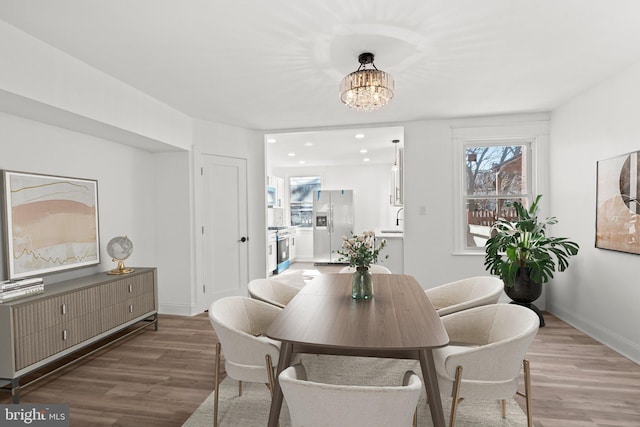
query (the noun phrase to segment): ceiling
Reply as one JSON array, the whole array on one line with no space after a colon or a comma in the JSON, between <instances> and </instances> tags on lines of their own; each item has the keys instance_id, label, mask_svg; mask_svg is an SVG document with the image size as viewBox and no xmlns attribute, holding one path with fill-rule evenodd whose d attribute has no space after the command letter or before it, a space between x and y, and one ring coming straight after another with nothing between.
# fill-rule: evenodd
<instances>
[{"instance_id":1,"label":"ceiling","mask_svg":"<svg viewBox=\"0 0 640 427\"><path fill-rule=\"evenodd\" d=\"M266 131L351 126L430 119L549 111L586 89L640 60L640 0L305 0L55 0L1 0L0 19L195 118ZM339 79L358 68L357 56L365 50L375 53L375 66L393 75L397 87L392 103L378 111L367 113L348 110L338 99Z\"/></svg>"},{"instance_id":2,"label":"ceiling","mask_svg":"<svg viewBox=\"0 0 640 427\"><path fill-rule=\"evenodd\" d=\"M267 163L272 167L292 167L364 165L387 164L390 168L396 157L396 150L404 147L404 130L402 126L389 127L368 127L326 131L282 133L278 134L267 134L265 138L266 142Z\"/></svg>"}]
</instances>

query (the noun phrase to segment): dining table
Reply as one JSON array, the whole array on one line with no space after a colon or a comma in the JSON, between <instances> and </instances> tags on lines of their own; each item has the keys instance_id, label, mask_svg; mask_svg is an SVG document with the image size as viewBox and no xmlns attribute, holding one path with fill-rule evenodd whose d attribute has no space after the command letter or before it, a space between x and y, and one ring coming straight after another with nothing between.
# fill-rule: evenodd
<instances>
[{"instance_id":1,"label":"dining table","mask_svg":"<svg viewBox=\"0 0 640 427\"><path fill-rule=\"evenodd\" d=\"M435 309L418 282L411 275L387 274L372 274L373 297L365 300L352 298L352 275L343 273L321 274L305 285L276 317L265 333L268 337L282 342L277 369L277 376L291 364L293 355L302 353L391 358L419 360L434 427L444 427L444 416L432 350L449 344L449 337ZM283 397L279 382L275 381L268 423L269 427L278 426Z\"/></svg>"}]
</instances>

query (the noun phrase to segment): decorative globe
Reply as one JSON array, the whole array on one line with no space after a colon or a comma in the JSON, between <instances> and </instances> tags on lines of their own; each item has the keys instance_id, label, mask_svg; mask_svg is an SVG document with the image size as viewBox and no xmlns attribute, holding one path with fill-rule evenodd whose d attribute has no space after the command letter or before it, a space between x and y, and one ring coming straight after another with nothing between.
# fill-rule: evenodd
<instances>
[{"instance_id":1,"label":"decorative globe","mask_svg":"<svg viewBox=\"0 0 640 427\"><path fill-rule=\"evenodd\" d=\"M133 251L133 242L126 236L117 236L108 241L106 249L108 254L113 260L118 262L117 268L110 271L107 274L126 274L134 271L134 268L126 268L124 265L124 260L128 258Z\"/></svg>"}]
</instances>

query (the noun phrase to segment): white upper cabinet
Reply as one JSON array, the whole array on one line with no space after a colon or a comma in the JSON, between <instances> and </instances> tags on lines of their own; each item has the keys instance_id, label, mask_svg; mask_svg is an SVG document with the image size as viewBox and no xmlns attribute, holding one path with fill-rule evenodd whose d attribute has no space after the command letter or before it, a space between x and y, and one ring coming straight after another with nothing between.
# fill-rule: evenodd
<instances>
[{"instance_id":1,"label":"white upper cabinet","mask_svg":"<svg viewBox=\"0 0 640 427\"><path fill-rule=\"evenodd\" d=\"M267 191L268 203L269 207L282 208L284 207L284 179L280 177L272 176L267 176Z\"/></svg>"}]
</instances>

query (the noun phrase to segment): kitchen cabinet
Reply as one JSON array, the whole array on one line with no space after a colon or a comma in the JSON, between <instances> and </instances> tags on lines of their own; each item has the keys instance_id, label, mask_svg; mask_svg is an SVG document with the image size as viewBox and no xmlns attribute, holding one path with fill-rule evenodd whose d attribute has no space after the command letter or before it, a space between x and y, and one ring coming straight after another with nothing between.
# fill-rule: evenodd
<instances>
[{"instance_id":1,"label":"kitchen cabinet","mask_svg":"<svg viewBox=\"0 0 640 427\"><path fill-rule=\"evenodd\" d=\"M277 251L276 232L271 231L268 233L267 246L267 275L271 275L277 266Z\"/></svg>"},{"instance_id":2,"label":"kitchen cabinet","mask_svg":"<svg viewBox=\"0 0 640 427\"><path fill-rule=\"evenodd\" d=\"M375 230L375 236L376 240L386 239L387 243L385 247L381 252L381 256L378 261L378 264L385 266L395 274L404 274L404 262L403 239L404 234L400 232L384 232L380 230ZM388 255L388 259L384 257Z\"/></svg>"},{"instance_id":3,"label":"kitchen cabinet","mask_svg":"<svg viewBox=\"0 0 640 427\"><path fill-rule=\"evenodd\" d=\"M292 263L294 261L297 255L296 244L297 237L297 233L293 230L289 236L289 259Z\"/></svg>"},{"instance_id":4,"label":"kitchen cabinet","mask_svg":"<svg viewBox=\"0 0 640 427\"><path fill-rule=\"evenodd\" d=\"M298 227L295 237L296 237L295 242L296 250L295 248L296 257L297 262L313 262L313 231L312 227Z\"/></svg>"},{"instance_id":5,"label":"kitchen cabinet","mask_svg":"<svg viewBox=\"0 0 640 427\"><path fill-rule=\"evenodd\" d=\"M276 198L275 201L276 201L275 206L276 207L282 208L284 205L284 179L280 177L275 177Z\"/></svg>"},{"instance_id":6,"label":"kitchen cabinet","mask_svg":"<svg viewBox=\"0 0 640 427\"><path fill-rule=\"evenodd\" d=\"M284 208L284 198L285 190L284 179L280 177L274 176L267 176L267 183L268 191L271 190L272 194L268 197L273 197L273 206L269 207L280 208Z\"/></svg>"}]
</instances>

